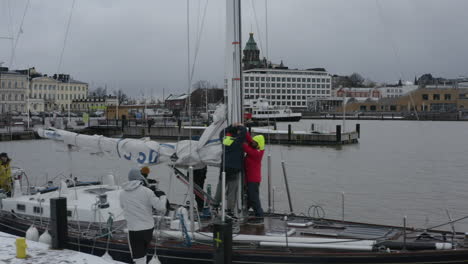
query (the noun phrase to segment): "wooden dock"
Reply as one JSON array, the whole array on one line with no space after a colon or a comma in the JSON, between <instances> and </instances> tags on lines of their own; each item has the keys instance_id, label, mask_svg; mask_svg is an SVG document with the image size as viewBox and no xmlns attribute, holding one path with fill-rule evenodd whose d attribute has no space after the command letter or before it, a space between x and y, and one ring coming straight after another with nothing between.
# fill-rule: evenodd
<instances>
[{"instance_id":1,"label":"wooden dock","mask_svg":"<svg viewBox=\"0 0 468 264\"><path fill-rule=\"evenodd\" d=\"M268 144L305 145L336 145L353 144L357 143L360 136L360 125L357 123L355 131L342 133L340 125L336 125L336 132L327 133L299 131L292 131L290 124L287 130L275 130L271 128L248 128L252 135L263 134ZM98 134L110 137L118 136L128 138L139 138L148 137L152 139L177 140L190 139L198 140L206 127L198 126L137 126L114 126L100 125L87 128L81 131L81 133L92 134Z\"/></svg>"}]
</instances>

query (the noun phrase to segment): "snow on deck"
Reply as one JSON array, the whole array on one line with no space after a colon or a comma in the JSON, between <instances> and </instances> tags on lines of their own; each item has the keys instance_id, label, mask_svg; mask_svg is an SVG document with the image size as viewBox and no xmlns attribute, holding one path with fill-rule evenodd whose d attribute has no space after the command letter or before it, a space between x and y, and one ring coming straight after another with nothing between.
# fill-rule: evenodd
<instances>
[{"instance_id":1,"label":"snow on deck","mask_svg":"<svg viewBox=\"0 0 468 264\"><path fill-rule=\"evenodd\" d=\"M6 233L0 232L0 264L27 264L31 263L38 264L98 264L121 263L121 262L106 260L100 257L70 250L52 250L48 248L48 245L42 243L26 240L27 248L26 250L27 254L27 259L20 259L16 258L16 249L15 242L17 237Z\"/></svg>"}]
</instances>

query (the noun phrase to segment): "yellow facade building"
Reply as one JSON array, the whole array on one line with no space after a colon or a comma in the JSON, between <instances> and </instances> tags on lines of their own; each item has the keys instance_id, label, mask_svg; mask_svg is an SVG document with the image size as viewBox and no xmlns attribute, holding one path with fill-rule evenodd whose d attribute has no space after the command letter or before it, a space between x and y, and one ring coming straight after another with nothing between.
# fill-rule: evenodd
<instances>
[{"instance_id":1,"label":"yellow facade building","mask_svg":"<svg viewBox=\"0 0 468 264\"><path fill-rule=\"evenodd\" d=\"M403 96L396 98L385 98L377 101L355 102L346 104L346 112L405 112L409 111L428 112L447 112L466 111L468 108L468 88L420 88ZM341 107L336 110L338 111L342 111Z\"/></svg>"}]
</instances>

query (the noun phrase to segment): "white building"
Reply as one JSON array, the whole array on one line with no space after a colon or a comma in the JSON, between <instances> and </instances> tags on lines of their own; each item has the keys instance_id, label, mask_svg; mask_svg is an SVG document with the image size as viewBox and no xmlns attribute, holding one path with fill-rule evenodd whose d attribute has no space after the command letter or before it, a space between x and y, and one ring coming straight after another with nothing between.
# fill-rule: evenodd
<instances>
[{"instance_id":1,"label":"white building","mask_svg":"<svg viewBox=\"0 0 468 264\"><path fill-rule=\"evenodd\" d=\"M402 85L404 86L390 87L382 87L378 88L380 91L381 97L384 98L397 98L407 94L408 93L414 90L418 89L418 85Z\"/></svg>"},{"instance_id":2,"label":"white building","mask_svg":"<svg viewBox=\"0 0 468 264\"><path fill-rule=\"evenodd\" d=\"M69 75L59 74L52 77L46 76L41 76L32 78L30 86L30 99L44 99L45 111L51 111L56 110L63 111L67 110L73 100L83 99L87 98L88 90L88 84L83 82L78 81L71 79Z\"/></svg>"},{"instance_id":3,"label":"white building","mask_svg":"<svg viewBox=\"0 0 468 264\"><path fill-rule=\"evenodd\" d=\"M264 98L268 99L271 105L282 106L287 106L294 109L307 109L307 98L326 98L331 96L331 75L323 71L306 70L276 69L264 68L262 69L256 69L244 70L243 75L244 98L249 99Z\"/></svg>"},{"instance_id":4,"label":"white building","mask_svg":"<svg viewBox=\"0 0 468 264\"><path fill-rule=\"evenodd\" d=\"M13 111L19 112L23 112L27 111L26 102L28 88L29 84L28 75L15 71L11 71L5 67L0 67L0 113L12 112Z\"/></svg>"}]
</instances>

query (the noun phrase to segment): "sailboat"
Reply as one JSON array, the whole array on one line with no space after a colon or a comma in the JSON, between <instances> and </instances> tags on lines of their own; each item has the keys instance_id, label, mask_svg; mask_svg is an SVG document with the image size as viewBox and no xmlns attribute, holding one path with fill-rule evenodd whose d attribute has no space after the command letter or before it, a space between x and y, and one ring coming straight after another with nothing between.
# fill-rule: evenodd
<instances>
[{"instance_id":1,"label":"sailboat","mask_svg":"<svg viewBox=\"0 0 468 264\"><path fill-rule=\"evenodd\" d=\"M232 236L231 259L227 262L238 263L428 263L465 263L468 258L468 240L462 232L436 230L436 228L416 229L404 226L393 226L326 219L317 214L297 216L292 210L289 214L279 214L272 211L266 213L263 225L252 225L241 222L240 231ZM68 179L60 182L60 186L51 186L40 188L28 185L27 177L17 177L12 198L3 198L0 219L0 230L22 236L33 224L41 233L49 227L50 198L66 196L69 227L67 248L99 255L106 254L119 261L131 261L125 225L118 199L120 188L115 182L113 175L108 175L98 182L81 182L77 179ZM115 157L142 165L154 166L168 163L176 175L209 204L213 201L212 197L198 186L193 186L191 176L183 173L185 169L189 172L201 166L219 166L222 149L218 134L229 124L242 121L241 56L240 51L241 36L240 23L240 0L226 0L227 20L226 74L227 102L215 111L212 124L206 129L198 141L186 140L173 143L159 143L151 140L121 139L84 135L57 129L39 129L38 134L42 137L55 141L71 151L84 151L105 156ZM189 205L173 205L168 216L155 215L156 228L155 241L151 244L152 254L156 255L162 263L212 263L217 248L223 241L214 234L214 220L210 215L194 212L192 196ZM450 220L446 225L452 224L457 220ZM240 209L239 218L245 217ZM221 219L225 212L220 211Z\"/></svg>"}]
</instances>

